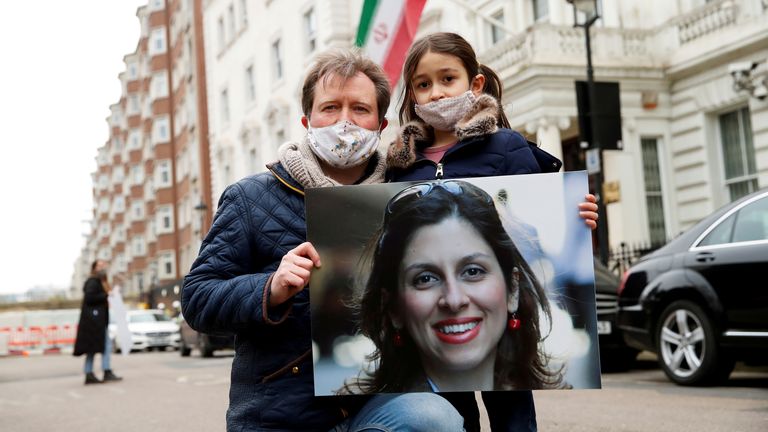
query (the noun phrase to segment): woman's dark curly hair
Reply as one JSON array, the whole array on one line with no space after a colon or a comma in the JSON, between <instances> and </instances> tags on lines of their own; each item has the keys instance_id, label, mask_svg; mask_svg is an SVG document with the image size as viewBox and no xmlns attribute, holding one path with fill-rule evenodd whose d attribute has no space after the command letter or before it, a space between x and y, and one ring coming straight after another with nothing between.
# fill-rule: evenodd
<instances>
[{"instance_id":1,"label":"woman's dark curly hair","mask_svg":"<svg viewBox=\"0 0 768 432\"><path fill-rule=\"evenodd\" d=\"M398 307L401 262L406 248L417 230L425 226L437 224L446 219L456 217L471 224L491 247L502 269L509 271L504 276L508 291L514 288L512 269L519 268L519 303L517 315L523 324L516 332L505 331L498 345L494 376L494 390L551 388L560 386L562 378L560 370L552 371L547 368L548 356L538 347L541 337L539 309L551 320L550 305L544 290L505 230L491 198L485 191L467 182L451 180L417 184L403 190L388 203L381 227L369 242L361 259L358 275L360 291L353 303L358 314L360 332L372 340L376 349L368 358L376 368L373 372L365 372L345 384L340 393L408 392L426 380L416 346L405 331L401 331L401 343L396 345L394 341L395 329L390 318L390 312Z\"/></svg>"}]
</instances>

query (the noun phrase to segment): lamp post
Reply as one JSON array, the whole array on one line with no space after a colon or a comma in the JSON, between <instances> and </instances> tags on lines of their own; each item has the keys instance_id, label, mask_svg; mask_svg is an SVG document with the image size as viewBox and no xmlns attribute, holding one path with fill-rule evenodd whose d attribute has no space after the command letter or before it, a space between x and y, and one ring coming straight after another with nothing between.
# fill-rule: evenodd
<instances>
[{"instance_id":1,"label":"lamp post","mask_svg":"<svg viewBox=\"0 0 768 432\"><path fill-rule=\"evenodd\" d=\"M609 252L608 231L608 221L603 194L603 157L601 143L594 139L595 131L598 126L595 121L594 111L595 91L594 76L592 62L590 27L600 18L598 9L597 0L565 0L573 6L574 27L584 27L587 61L587 85L590 133L588 139L590 147L597 152L599 160L599 171L594 174L594 186L600 220L599 219L597 230L599 257L601 262L607 265ZM579 11L584 18L581 23Z\"/></svg>"}]
</instances>

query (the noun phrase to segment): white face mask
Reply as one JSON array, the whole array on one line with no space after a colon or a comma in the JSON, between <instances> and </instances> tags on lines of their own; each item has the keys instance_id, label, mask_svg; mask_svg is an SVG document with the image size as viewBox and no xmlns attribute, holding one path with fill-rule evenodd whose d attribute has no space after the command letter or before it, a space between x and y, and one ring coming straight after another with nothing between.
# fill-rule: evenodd
<instances>
[{"instance_id":1,"label":"white face mask","mask_svg":"<svg viewBox=\"0 0 768 432\"><path fill-rule=\"evenodd\" d=\"M308 127L308 137L313 153L322 161L335 168L348 168L357 166L367 161L375 153L380 141L380 132L366 129L356 125L346 120L330 126L319 128Z\"/></svg>"},{"instance_id":2,"label":"white face mask","mask_svg":"<svg viewBox=\"0 0 768 432\"><path fill-rule=\"evenodd\" d=\"M458 96L442 99L423 105L415 104L415 112L422 120L431 126L436 130L445 131L453 131L457 122L467 114L475 102L475 97L472 91L468 91Z\"/></svg>"}]
</instances>

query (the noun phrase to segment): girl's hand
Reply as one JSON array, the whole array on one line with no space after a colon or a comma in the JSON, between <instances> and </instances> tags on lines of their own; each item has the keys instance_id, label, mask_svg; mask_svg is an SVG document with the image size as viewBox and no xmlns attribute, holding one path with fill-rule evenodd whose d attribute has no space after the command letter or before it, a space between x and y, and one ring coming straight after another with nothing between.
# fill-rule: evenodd
<instances>
[{"instance_id":1,"label":"girl's hand","mask_svg":"<svg viewBox=\"0 0 768 432\"><path fill-rule=\"evenodd\" d=\"M596 229L597 225L597 221L599 216L597 212L598 211L597 200L594 194L586 194L585 199L586 201L579 204L579 213L580 217L584 219L584 221L588 227L592 230Z\"/></svg>"},{"instance_id":2,"label":"girl's hand","mask_svg":"<svg viewBox=\"0 0 768 432\"><path fill-rule=\"evenodd\" d=\"M284 255L278 268L273 276L269 289L270 289L269 307L274 307L283 303L298 293L308 284L312 269L321 267L320 256L312 244L308 242L304 242Z\"/></svg>"}]
</instances>

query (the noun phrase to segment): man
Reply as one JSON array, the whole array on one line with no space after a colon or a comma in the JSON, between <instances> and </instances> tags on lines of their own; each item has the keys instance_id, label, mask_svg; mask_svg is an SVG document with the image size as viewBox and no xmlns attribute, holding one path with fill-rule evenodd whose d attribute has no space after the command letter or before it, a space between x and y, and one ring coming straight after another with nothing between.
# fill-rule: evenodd
<instances>
[{"instance_id":1,"label":"man","mask_svg":"<svg viewBox=\"0 0 768 432\"><path fill-rule=\"evenodd\" d=\"M231 374L230 402L227 417L227 431L296 430L306 431L361 430L372 424L384 425L391 430L462 430L463 419L446 400L433 394L386 395L373 397L314 397L310 328L308 283L312 269L321 265L319 254L306 239L304 188L383 182L385 169L384 156L377 150L380 131L388 124L384 117L390 98L389 84L380 66L354 52L338 51L320 55L306 77L302 92L302 123L307 129L307 137L301 142L284 144L279 150L279 161L268 165L269 172L248 177L228 187L222 195L214 222L201 247L200 254L185 279L182 294L182 312L190 326L201 332L231 331L236 333L236 351Z\"/></svg>"},{"instance_id":2,"label":"man","mask_svg":"<svg viewBox=\"0 0 768 432\"><path fill-rule=\"evenodd\" d=\"M119 381L123 379L115 375L111 369L110 362L110 356L112 348L107 329L109 321L109 309L108 298L111 288L107 280L106 272L108 265L104 260L95 260L91 266L91 273L83 288L84 293L73 355L78 356L85 354L86 356L84 369L86 385L114 381ZM99 380L93 372L93 361L96 353L102 353L102 360L103 380Z\"/></svg>"}]
</instances>

